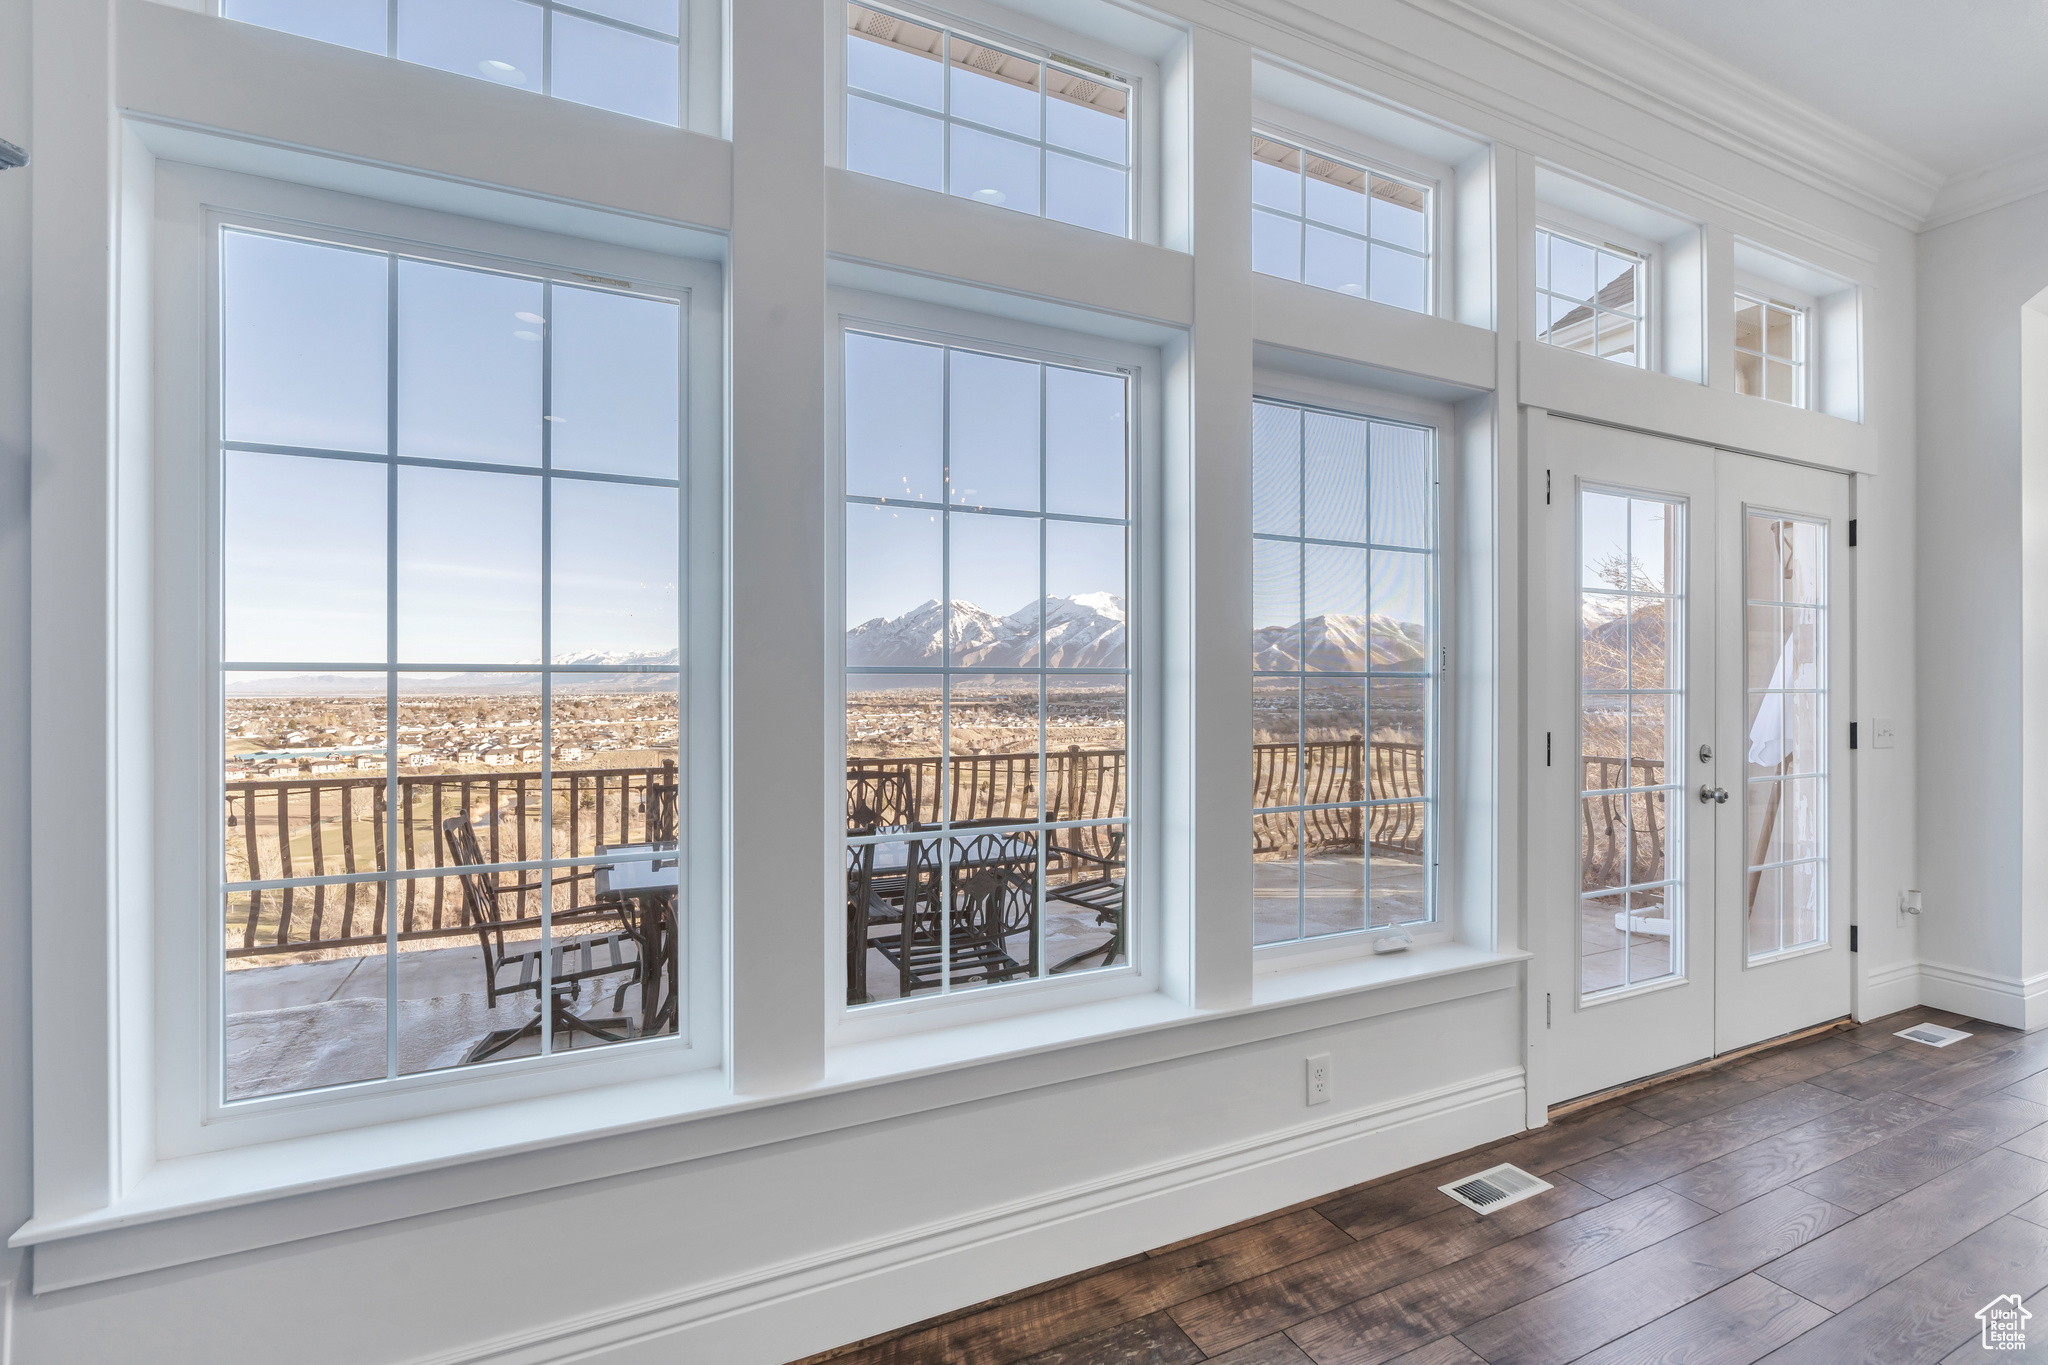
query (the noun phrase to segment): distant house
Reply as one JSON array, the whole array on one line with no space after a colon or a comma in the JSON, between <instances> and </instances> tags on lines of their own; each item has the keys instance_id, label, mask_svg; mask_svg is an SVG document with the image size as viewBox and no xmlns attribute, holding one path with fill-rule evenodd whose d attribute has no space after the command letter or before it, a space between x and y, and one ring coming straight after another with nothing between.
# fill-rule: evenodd
<instances>
[{"instance_id":1,"label":"distant house","mask_svg":"<svg viewBox=\"0 0 2048 1365\"><path fill-rule=\"evenodd\" d=\"M518 755L512 751L506 750L487 752L482 757L482 762L488 766L509 766L518 762Z\"/></svg>"},{"instance_id":2,"label":"distant house","mask_svg":"<svg viewBox=\"0 0 2048 1365\"><path fill-rule=\"evenodd\" d=\"M406 765L414 767L432 766L437 760L432 754L421 752L415 752L405 757L404 761Z\"/></svg>"},{"instance_id":3,"label":"distant house","mask_svg":"<svg viewBox=\"0 0 2048 1365\"><path fill-rule=\"evenodd\" d=\"M588 755L587 751L579 746L561 746L556 753L557 759L561 761L579 761L585 759Z\"/></svg>"},{"instance_id":4,"label":"distant house","mask_svg":"<svg viewBox=\"0 0 2048 1365\"><path fill-rule=\"evenodd\" d=\"M322 775L338 773L349 771L351 765L342 761L323 761L311 763L308 767L308 771L313 775Z\"/></svg>"}]
</instances>

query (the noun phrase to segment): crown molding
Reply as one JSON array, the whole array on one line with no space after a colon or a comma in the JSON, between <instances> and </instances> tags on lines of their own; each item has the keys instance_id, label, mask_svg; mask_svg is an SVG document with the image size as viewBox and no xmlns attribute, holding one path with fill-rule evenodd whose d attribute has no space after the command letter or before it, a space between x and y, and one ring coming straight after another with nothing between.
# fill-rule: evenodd
<instances>
[{"instance_id":1,"label":"crown molding","mask_svg":"<svg viewBox=\"0 0 2048 1365\"><path fill-rule=\"evenodd\" d=\"M1901 227L1919 230L1943 189L1944 177L1936 170L1789 95L1607 0L1408 0L1469 29L1556 72L1825 191Z\"/></svg>"},{"instance_id":2,"label":"crown molding","mask_svg":"<svg viewBox=\"0 0 2048 1365\"><path fill-rule=\"evenodd\" d=\"M1941 190L1921 230L1930 230L2048 191L2048 148L2039 148L1951 178Z\"/></svg>"}]
</instances>

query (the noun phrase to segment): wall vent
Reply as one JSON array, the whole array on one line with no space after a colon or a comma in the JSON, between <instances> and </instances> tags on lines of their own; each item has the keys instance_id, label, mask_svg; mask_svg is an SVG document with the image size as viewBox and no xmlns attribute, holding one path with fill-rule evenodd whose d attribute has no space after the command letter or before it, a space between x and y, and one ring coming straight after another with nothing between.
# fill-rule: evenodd
<instances>
[{"instance_id":1,"label":"wall vent","mask_svg":"<svg viewBox=\"0 0 2048 1365\"><path fill-rule=\"evenodd\" d=\"M1487 1214L1554 1187L1550 1184L1510 1164L1503 1164L1459 1181L1439 1187L1441 1191L1460 1203L1482 1214Z\"/></svg>"},{"instance_id":2,"label":"wall vent","mask_svg":"<svg viewBox=\"0 0 2048 1365\"><path fill-rule=\"evenodd\" d=\"M1897 1032L1895 1036L1936 1047L1943 1047L1974 1036L1970 1033L1932 1024L1922 1023Z\"/></svg>"}]
</instances>

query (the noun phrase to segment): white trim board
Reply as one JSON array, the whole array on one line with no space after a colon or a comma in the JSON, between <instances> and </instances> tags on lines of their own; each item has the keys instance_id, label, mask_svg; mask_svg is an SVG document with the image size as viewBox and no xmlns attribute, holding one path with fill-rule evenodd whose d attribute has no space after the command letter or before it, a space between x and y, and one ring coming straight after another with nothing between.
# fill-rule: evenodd
<instances>
[{"instance_id":1,"label":"white trim board","mask_svg":"<svg viewBox=\"0 0 2048 1365\"><path fill-rule=\"evenodd\" d=\"M410 1365L550 1365L574 1360L619 1365L706 1359L726 1365L775 1365L1066 1273L1078 1264L1097 1264L1140 1252L1520 1131L1525 1100L1523 1071L1512 1067L1430 1091L985 1211L935 1222L915 1231L757 1270L678 1293L585 1315L474 1347L414 1358Z\"/></svg>"},{"instance_id":2,"label":"white trim board","mask_svg":"<svg viewBox=\"0 0 2048 1365\"><path fill-rule=\"evenodd\" d=\"M1919 1003L2029 1032L2048 1026L2048 972L2025 978L2002 976L1948 964L1924 961L1918 963Z\"/></svg>"}]
</instances>

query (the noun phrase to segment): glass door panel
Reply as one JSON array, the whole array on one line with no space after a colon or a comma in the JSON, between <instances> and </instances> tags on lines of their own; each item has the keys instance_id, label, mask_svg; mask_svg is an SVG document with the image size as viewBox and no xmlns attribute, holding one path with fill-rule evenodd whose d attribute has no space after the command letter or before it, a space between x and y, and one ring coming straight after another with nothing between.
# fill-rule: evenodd
<instances>
[{"instance_id":1,"label":"glass door panel","mask_svg":"<svg viewBox=\"0 0 2048 1365\"><path fill-rule=\"evenodd\" d=\"M1825 527L1815 521L1750 509L1745 516L1747 739L1745 762L1745 952L1751 962L1822 943L1829 936L1825 903L1826 753L1822 739L1827 730Z\"/></svg>"},{"instance_id":2,"label":"glass door panel","mask_svg":"<svg viewBox=\"0 0 2048 1365\"><path fill-rule=\"evenodd\" d=\"M1579 993L1584 998L1598 997L1682 974L1685 901L1682 874L1682 829L1674 830L1669 817L1684 769L1675 749L1684 727L1683 659L1685 503L1589 486L1579 493L1578 589L1579 699Z\"/></svg>"}]
</instances>

